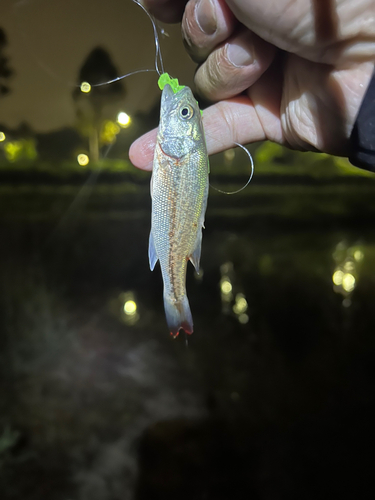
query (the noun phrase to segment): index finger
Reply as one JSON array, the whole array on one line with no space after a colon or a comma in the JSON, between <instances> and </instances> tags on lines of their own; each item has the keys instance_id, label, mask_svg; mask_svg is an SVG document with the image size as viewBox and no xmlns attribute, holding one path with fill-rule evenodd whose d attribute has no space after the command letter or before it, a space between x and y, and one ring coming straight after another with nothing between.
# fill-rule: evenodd
<instances>
[{"instance_id":1,"label":"index finger","mask_svg":"<svg viewBox=\"0 0 375 500\"><path fill-rule=\"evenodd\" d=\"M181 21L184 11L187 0L138 0L149 12L152 15L157 19L163 22L168 23L177 23Z\"/></svg>"}]
</instances>

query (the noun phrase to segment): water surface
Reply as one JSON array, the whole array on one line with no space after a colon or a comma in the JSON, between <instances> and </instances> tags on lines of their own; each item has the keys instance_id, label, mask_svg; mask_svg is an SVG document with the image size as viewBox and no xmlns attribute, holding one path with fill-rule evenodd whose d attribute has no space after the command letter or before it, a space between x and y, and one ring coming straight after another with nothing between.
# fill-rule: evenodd
<instances>
[{"instance_id":1,"label":"water surface","mask_svg":"<svg viewBox=\"0 0 375 500\"><path fill-rule=\"evenodd\" d=\"M350 176L317 179L295 176L256 176L248 189L233 197L211 192L204 231L201 277L188 267L188 290L195 326L194 335L173 340L168 335L162 303L162 285L159 267L151 274L147 259L150 208L148 176L132 177L110 176L71 182L23 182L7 177L0 188L0 287L1 396L0 401L0 481L3 499L26 500L46 498L50 500L185 499L308 499L341 497L373 498L372 461L374 408L375 254L374 211L375 179ZM216 186L232 188L238 179L216 176L211 180Z\"/></svg>"}]
</instances>

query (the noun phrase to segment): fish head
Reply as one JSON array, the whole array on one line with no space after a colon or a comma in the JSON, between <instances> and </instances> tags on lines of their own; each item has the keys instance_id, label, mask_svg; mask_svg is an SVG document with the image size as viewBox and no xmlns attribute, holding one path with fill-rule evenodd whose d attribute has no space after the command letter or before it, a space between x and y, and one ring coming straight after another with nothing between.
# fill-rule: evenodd
<instances>
[{"instance_id":1,"label":"fish head","mask_svg":"<svg viewBox=\"0 0 375 500\"><path fill-rule=\"evenodd\" d=\"M161 103L160 120L158 132L158 141L163 152L167 155L176 158L180 158L205 144L203 127L200 110L197 102L190 88L186 86L175 94L170 85L166 84L162 92Z\"/></svg>"}]
</instances>

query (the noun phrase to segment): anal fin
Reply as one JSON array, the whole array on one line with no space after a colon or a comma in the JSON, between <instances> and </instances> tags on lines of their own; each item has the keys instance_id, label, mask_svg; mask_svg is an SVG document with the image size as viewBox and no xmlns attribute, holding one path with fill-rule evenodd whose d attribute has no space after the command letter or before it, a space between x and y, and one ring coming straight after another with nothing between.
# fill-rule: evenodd
<instances>
[{"instance_id":1,"label":"anal fin","mask_svg":"<svg viewBox=\"0 0 375 500\"><path fill-rule=\"evenodd\" d=\"M151 271L153 271L157 261L158 261L158 257L157 256L155 247L154 242L152 231L150 231L149 242L149 247L148 251L149 263Z\"/></svg>"},{"instance_id":2,"label":"anal fin","mask_svg":"<svg viewBox=\"0 0 375 500\"><path fill-rule=\"evenodd\" d=\"M191 255L189 259L192 263L197 273L199 273L200 261L201 252L202 238L202 230L200 230L198 236L197 235L196 245L192 254Z\"/></svg>"}]
</instances>

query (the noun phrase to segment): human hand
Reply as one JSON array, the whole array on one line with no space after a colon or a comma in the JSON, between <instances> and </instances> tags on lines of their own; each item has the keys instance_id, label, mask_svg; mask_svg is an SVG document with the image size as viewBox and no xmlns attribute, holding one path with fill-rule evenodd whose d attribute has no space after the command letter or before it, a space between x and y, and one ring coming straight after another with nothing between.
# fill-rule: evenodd
<instances>
[{"instance_id":1,"label":"human hand","mask_svg":"<svg viewBox=\"0 0 375 500\"><path fill-rule=\"evenodd\" d=\"M155 17L166 22L176 22L182 18L182 31L186 47L194 60L201 63L195 76L197 91L206 98L218 102L205 110L203 119L209 155L232 147L237 142L243 144L268 139L295 149L317 150L340 155L347 155L350 134L359 108L374 69L375 49L375 0L325 0L277 0L188 0L143 0L144 4ZM139 168L151 169L156 135L155 130L135 141L130 150L130 159Z\"/></svg>"}]
</instances>

